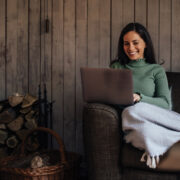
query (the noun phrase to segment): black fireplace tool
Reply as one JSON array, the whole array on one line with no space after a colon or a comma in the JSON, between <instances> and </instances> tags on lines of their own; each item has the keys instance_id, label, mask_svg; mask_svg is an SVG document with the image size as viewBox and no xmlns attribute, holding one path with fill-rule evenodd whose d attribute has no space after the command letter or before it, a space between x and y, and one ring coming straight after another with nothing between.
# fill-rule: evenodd
<instances>
[{"instance_id":1,"label":"black fireplace tool","mask_svg":"<svg viewBox=\"0 0 180 180\"><path fill-rule=\"evenodd\" d=\"M53 129L52 118L53 105L54 101L50 102L48 102L47 97L47 91L46 84L44 84L43 87L43 97L42 99L41 85L39 85L38 93L39 111L39 115L38 126L44 127L48 128ZM39 139L41 147L46 148L51 148L53 147L52 136L48 137L50 136L46 133L42 133L39 135Z\"/></svg>"}]
</instances>

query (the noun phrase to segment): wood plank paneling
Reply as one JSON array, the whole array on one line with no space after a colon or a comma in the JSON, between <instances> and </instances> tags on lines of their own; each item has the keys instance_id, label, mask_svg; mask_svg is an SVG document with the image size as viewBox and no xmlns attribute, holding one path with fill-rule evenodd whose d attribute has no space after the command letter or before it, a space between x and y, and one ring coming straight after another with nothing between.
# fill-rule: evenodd
<instances>
[{"instance_id":1,"label":"wood plank paneling","mask_svg":"<svg viewBox=\"0 0 180 180\"><path fill-rule=\"evenodd\" d=\"M110 58L110 12L111 4L110 0L102 0L104 1L100 1L100 13L99 11L100 17L100 40L99 38L100 43L99 54L100 52L99 59L99 66L102 67L107 67L109 66Z\"/></svg>"},{"instance_id":2,"label":"wood plank paneling","mask_svg":"<svg viewBox=\"0 0 180 180\"><path fill-rule=\"evenodd\" d=\"M41 5L39 0L30 0L29 3L29 92L34 95L37 95L38 90L38 86L40 83L40 69L41 71L40 64L40 58L41 60L40 53L41 46L40 35L41 31L40 30L40 5Z\"/></svg>"},{"instance_id":3,"label":"wood plank paneling","mask_svg":"<svg viewBox=\"0 0 180 180\"><path fill-rule=\"evenodd\" d=\"M24 94L26 94L28 91L28 1L26 0L18 0L17 9L18 7L17 16L17 83L16 81L17 88L17 92Z\"/></svg>"},{"instance_id":4,"label":"wood plank paneling","mask_svg":"<svg viewBox=\"0 0 180 180\"><path fill-rule=\"evenodd\" d=\"M64 129L63 113L64 109L63 102L64 98L63 95L63 91L64 77L63 79L64 74L63 65L64 67L63 52L63 0L53 0L53 6L52 33L52 100L55 100L55 103L53 105L53 128L63 139Z\"/></svg>"},{"instance_id":5,"label":"wood plank paneling","mask_svg":"<svg viewBox=\"0 0 180 180\"><path fill-rule=\"evenodd\" d=\"M91 67L99 67L99 58L100 44L99 40L100 34L100 24L99 20L100 14L99 7L100 9L100 3L99 5L100 0L88 0L88 66Z\"/></svg>"},{"instance_id":6,"label":"wood plank paneling","mask_svg":"<svg viewBox=\"0 0 180 180\"><path fill-rule=\"evenodd\" d=\"M23 94L25 94L28 90L28 22L28 1L24 0L8 0L7 3L7 75L6 73L7 81L7 95L11 95L16 92Z\"/></svg>"},{"instance_id":7,"label":"wood plank paneling","mask_svg":"<svg viewBox=\"0 0 180 180\"><path fill-rule=\"evenodd\" d=\"M77 0L76 3L76 108L76 151L82 154L83 152L83 142L82 123L82 109L83 105L82 92L81 82L80 71L80 67L84 67L87 66L87 0Z\"/></svg>"},{"instance_id":8,"label":"wood plank paneling","mask_svg":"<svg viewBox=\"0 0 180 180\"><path fill-rule=\"evenodd\" d=\"M135 22L139 22L140 23L146 27L146 20L147 8L146 10L147 4L146 5L147 1L145 0L135 0Z\"/></svg>"},{"instance_id":9,"label":"wood plank paneling","mask_svg":"<svg viewBox=\"0 0 180 180\"><path fill-rule=\"evenodd\" d=\"M127 25L129 23L134 22L135 19L134 14L135 13L134 10L134 0L123 0L123 27Z\"/></svg>"},{"instance_id":10,"label":"wood plank paneling","mask_svg":"<svg viewBox=\"0 0 180 180\"><path fill-rule=\"evenodd\" d=\"M75 1L73 0L67 0L65 1L64 2L64 129L65 129L64 133L64 137L65 145L68 150L74 151L75 149L75 144L76 140L75 133L75 126L76 122L75 117L75 70Z\"/></svg>"},{"instance_id":11,"label":"wood plank paneling","mask_svg":"<svg viewBox=\"0 0 180 180\"><path fill-rule=\"evenodd\" d=\"M47 4L46 2L45 14L46 26L45 39L44 43L45 42L44 62L44 70L45 82L47 89L47 96L49 103L52 99L51 92L52 83L51 79L52 80L51 72L52 70L52 38L52 0L46 0Z\"/></svg>"},{"instance_id":12,"label":"wood plank paneling","mask_svg":"<svg viewBox=\"0 0 180 180\"><path fill-rule=\"evenodd\" d=\"M47 93L47 98L50 103L51 100L51 88L52 84L51 80L52 62L52 43L51 45L52 39L52 0L45 0L41 2L41 82L42 86L46 85Z\"/></svg>"},{"instance_id":13,"label":"wood plank paneling","mask_svg":"<svg viewBox=\"0 0 180 180\"><path fill-rule=\"evenodd\" d=\"M122 29L123 23L123 0L112 0L111 17L111 60L113 60L117 57L118 43L120 34Z\"/></svg>"},{"instance_id":14,"label":"wood plank paneling","mask_svg":"<svg viewBox=\"0 0 180 180\"><path fill-rule=\"evenodd\" d=\"M6 8L5 4L6 6L5 0L1 0L0 3L0 78L1 76L0 81L0 87L1 91L0 96L0 100L5 99L6 94L5 91L5 55L6 57L5 50L6 46L5 35L6 27L5 23L6 23L5 19L6 15Z\"/></svg>"},{"instance_id":15,"label":"wood plank paneling","mask_svg":"<svg viewBox=\"0 0 180 180\"><path fill-rule=\"evenodd\" d=\"M148 12L147 17L148 15L147 19L148 23L147 21L147 27L153 42L155 53L156 59L158 63L159 61L159 0L148 0L148 7L147 14Z\"/></svg>"},{"instance_id":16,"label":"wood plank paneling","mask_svg":"<svg viewBox=\"0 0 180 180\"><path fill-rule=\"evenodd\" d=\"M17 68L18 64L17 59L17 21L18 17L17 16L17 1L19 0L7 0L7 56L7 69L6 74L7 92L7 96L11 95L16 92L17 92L18 88L16 84L17 84Z\"/></svg>"},{"instance_id":17,"label":"wood plank paneling","mask_svg":"<svg viewBox=\"0 0 180 180\"><path fill-rule=\"evenodd\" d=\"M163 65L166 70L166 71L170 71L171 52L171 1L169 0L160 0L160 22L159 45L159 58L160 62L162 61L166 61L165 62Z\"/></svg>"},{"instance_id":18,"label":"wood plank paneling","mask_svg":"<svg viewBox=\"0 0 180 180\"><path fill-rule=\"evenodd\" d=\"M179 12L180 6L180 1L178 0L172 0L172 63L171 61L172 65L172 71L175 72L180 72L180 53L179 49L180 45L180 34L179 36L180 28L180 10Z\"/></svg>"},{"instance_id":19,"label":"wood plank paneling","mask_svg":"<svg viewBox=\"0 0 180 180\"><path fill-rule=\"evenodd\" d=\"M40 33L41 31L40 36L40 46L41 44L40 51L40 69L41 67L40 74L40 81L42 89L44 86L45 80L46 82L45 66L45 37L46 25L45 18L46 20L45 13L47 16L48 12L48 10L46 6L47 6L47 1L49 0L41 0L40 7Z\"/></svg>"}]
</instances>

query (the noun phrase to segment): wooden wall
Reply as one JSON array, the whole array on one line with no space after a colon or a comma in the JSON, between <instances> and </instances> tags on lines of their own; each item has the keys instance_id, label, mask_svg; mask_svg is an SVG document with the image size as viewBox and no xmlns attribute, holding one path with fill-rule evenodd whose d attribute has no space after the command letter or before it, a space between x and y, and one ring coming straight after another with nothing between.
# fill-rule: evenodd
<instances>
[{"instance_id":1,"label":"wooden wall","mask_svg":"<svg viewBox=\"0 0 180 180\"><path fill-rule=\"evenodd\" d=\"M24 94L28 92L37 96L38 85L46 83L48 91L48 101L55 100L53 116L53 128L58 132L65 142L66 149L78 152L83 154L82 119L82 102L80 73L79 71L81 66L98 67L107 67L111 59L115 58L117 51L117 45L120 32L123 26L130 22L136 21L141 23L148 28L153 40L157 58L159 62L165 61L164 67L168 71L180 72L180 10L180 0L0 0L0 99L4 99L15 92L23 93ZM49 31L46 33L45 24L45 18L49 18Z\"/></svg>"}]
</instances>

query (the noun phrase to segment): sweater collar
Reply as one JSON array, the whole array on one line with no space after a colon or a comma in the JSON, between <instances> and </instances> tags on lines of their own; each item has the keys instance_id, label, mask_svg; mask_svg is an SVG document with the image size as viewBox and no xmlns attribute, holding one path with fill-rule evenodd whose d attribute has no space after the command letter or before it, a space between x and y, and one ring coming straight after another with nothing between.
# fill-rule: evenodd
<instances>
[{"instance_id":1,"label":"sweater collar","mask_svg":"<svg viewBox=\"0 0 180 180\"><path fill-rule=\"evenodd\" d=\"M147 64L145 60L145 58L141 58L143 59L133 60L129 60L131 61L127 64L130 66L135 67L141 67Z\"/></svg>"}]
</instances>

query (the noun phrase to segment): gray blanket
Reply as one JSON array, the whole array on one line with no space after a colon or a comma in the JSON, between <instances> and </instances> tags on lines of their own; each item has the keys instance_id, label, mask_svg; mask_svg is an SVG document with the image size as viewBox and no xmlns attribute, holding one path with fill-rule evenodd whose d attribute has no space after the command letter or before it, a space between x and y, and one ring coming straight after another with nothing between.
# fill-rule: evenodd
<instances>
[{"instance_id":1,"label":"gray blanket","mask_svg":"<svg viewBox=\"0 0 180 180\"><path fill-rule=\"evenodd\" d=\"M146 160L146 164L151 168L156 168L159 161L159 156L164 154L173 144L180 140L180 114L170 110L167 110L157 106L141 102L132 106L125 108L122 114L123 126L123 130L125 134L125 139L127 143L131 143L135 147L143 150L146 152L142 155L141 162Z\"/></svg>"}]
</instances>

